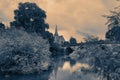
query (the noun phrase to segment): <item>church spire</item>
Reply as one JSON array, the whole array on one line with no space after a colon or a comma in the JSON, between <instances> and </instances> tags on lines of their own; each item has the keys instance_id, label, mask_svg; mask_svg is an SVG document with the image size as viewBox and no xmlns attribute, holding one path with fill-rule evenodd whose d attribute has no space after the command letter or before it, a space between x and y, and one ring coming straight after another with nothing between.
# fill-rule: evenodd
<instances>
[{"instance_id":1,"label":"church spire","mask_svg":"<svg viewBox=\"0 0 120 80\"><path fill-rule=\"evenodd\" d=\"M58 36L57 24L56 26L54 36Z\"/></svg>"}]
</instances>

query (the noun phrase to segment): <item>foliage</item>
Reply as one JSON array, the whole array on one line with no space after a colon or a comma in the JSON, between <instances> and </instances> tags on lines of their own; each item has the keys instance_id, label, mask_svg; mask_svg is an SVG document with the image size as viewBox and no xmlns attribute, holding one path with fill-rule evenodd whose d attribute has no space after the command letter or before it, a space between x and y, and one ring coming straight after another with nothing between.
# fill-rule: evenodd
<instances>
[{"instance_id":1,"label":"foliage","mask_svg":"<svg viewBox=\"0 0 120 80\"><path fill-rule=\"evenodd\" d=\"M8 29L3 32L2 33L0 36L0 73L3 73L7 74L8 73L13 74L11 73L25 74L37 72L40 73L45 70L48 70L51 65L51 61L50 59L51 53L49 51L49 45L48 41L45 40L36 34L35 33L31 34L29 34L21 30L12 29Z\"/></svg>"},{"instance_id":2,"label":"foliage","mask_svg":"<svg viewBox=\"0 0 120 80\"><path fill-rule=\"evenodd\" d=\"M108 20L108 22L106 23L108 26L109 31L111 28L112 30L112 28L120 25L120 12L116 10L114 11L110 11L111 14L109 15L104 15L104 18L105 16Z\"/></svg>"},{"instance_id":3,"label":"foliage","mask_svg":"<svg viewBox=\"0 0 120 80\"><path fill-rule=\"evenodd\" d=\"M5 25L2 23L0 23L0 29L5 29Z\"/></svg>"},{"instance_id":4,"label":"foliage","mask_svg":"<svg viewBox=\"0 0 120 80\"><path fill-rule=\"evenodd\" d=\"M71 45L73 45L77 44L77 40L75 38L71 37L69 41Z\"/></svg>"},{"instance_id":5,"label":"foliage","mask_svg":"<svg viewBox=\"0 0 120 80\"><path fill-rule=\"evenodd\" d=\"M86 63L90 65L90 71L88 72L90 75L90 72L97 74L98 74L98 76L102 78L104 80L119 80L120 78L120 52L119 54L120 50L120 45L109 44L107 45L89 44L88 46L87 44L83 46L85 47L81 49L79 49L75 51L71 54L71 58L78 61L79 60L81 62Z\"/></svg>"},{"instance_id":6,"label":"foliage","mask_svg":"<svg viewBox=\"0 0 120 80\"><path fill-rule=\"evenodd\" d=\"M46 16L45 11L40 8L34 3L31 3L27 2L25 3L19 3L19 5L18 10L17 8L14 12L15 16L14 17L15 21L11 22L11 26L13 26L17 28L24 28L26 31L31 32L36 31L34 32L39 32L46 31L44 30L49 28L47 24L46 25L45 20Z\"/></svg>"},{"instance_id":7,"label":"foliage","mask_svg":"<svg viewBox=\"0 0 120 80\"><path fill-rule=\"evenodd\" d=\"M99 40L99 38L95 36L91 35L90 35L84 38L85 43L86 42L94 42Z\"/></svg>"},{"instance_id":8,"label":"foliage","mask_svg":"<svg viewBox=\"0 0 120 80\"><path fill-rule=\"evenodd\" d=\"M113 11L109 11L112 13L109 15L104 15L104 18L105 16L108 20L108 22L106 23L108 26L108 31L107 31L105 36L107 40L108 39L112 41L120 41L120 35L119 37L120 29L120 12L118 8L117 8Z\"/></svg>"},{"instance_id":9,"label":"foliage","mask_svg":"<svg viewBox=\"0 0 120 80\"><path fill-rule=\"evenodd\" d=\"M57 57L56 58L62 56L64 55L64 48L62 48L59 44L55 43L53 43L50 48L50 50L52 53L52 57L55 57L53 58Z\"/></svg>"},{"instance_id":10,"label":"foliage","mask_svg":"<svg viewBox=\"0 0 120 80\"><path fill-rule=\"evenodd\" d=\"M107 32L106 33L106 39L110 40L111 41L120 41L120 27L118 26L119 27L114 27L110 30Z\"/></svg>"},{"instance_id":11,"label":"foliage","mask_svg":"<svg viewBox=\"0 0 120 80\"><path fill-rule=\"evenodd\" d=\"M19 3L18 9L14 10L15 17L14 15L14 17L15 21L11 22L11 26L16 28L18 29L22 29L29 33L31 33L35 32L41 35L44 39L48 39L51 44L53 40L53 36L52 33L51 33L45 30L49 28L49 25L45 22L46 16L46 15L45 11L40 8L34 3L24 2L26 3Z\"/></svg>"}]
</instances>

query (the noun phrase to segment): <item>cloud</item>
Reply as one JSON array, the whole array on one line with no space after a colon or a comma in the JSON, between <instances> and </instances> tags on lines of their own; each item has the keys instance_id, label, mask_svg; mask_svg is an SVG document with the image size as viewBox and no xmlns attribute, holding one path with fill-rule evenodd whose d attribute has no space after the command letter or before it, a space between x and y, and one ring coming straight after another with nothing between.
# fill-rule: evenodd
<instances>
[{"instance_id":1,"label":"cloud","mask_svg":"<svg viewBox=\"0 0 120 80\"><path fill-rule=\"evenodd\" d=\"M49 8L52 8L48 10L48 17L49 17L47 21L51 24L54 24L55 23L59 25L59 26L64 28L65 26L65 30L60 31L61 35L63 32L64 34L68 40L70 36L74 36L78 39L81 40L82 38L82 36L78 34L76 34L76 31L80 31L98 35L101 38L105 38L102 36L104 36L106 29L107 31L107 26L105 26L106 21L102 16L103 14L107 14L109 11L108 7L109 5L114 3L115 6L115 1L111 1L97 0L89 0L89 3L88 0L68 0L58 3L56 3L57 0L55 2L51 2L53 3L49 5L52 6ZM54 25L51 25L51 29L53 29ZM113 7L112 4L111 7Z\"/></svg>"},{"instance_id":2,"label":"cloud","mask_svg":"<svg viewBox=\"0 0 120 80\"><path fill-rule=\"evenodd\" d=\"M110 9L116 7L114 6L118 5L118 1L112 0L111 1L109 0L75 0L10 0L1 0L0 7L0 20L7 24L11 21L13 21L13 17L14 13L13 12L17 7L19 2L27 2L25 1L34 2L38 4L41 8L45 10L47 15L47 19L46 22L49 23L50 27L49 31L54 32L54 28L57 23L59 31L59 32L62 36L63 34L68 41L71 36L78 38L77 39L78 41L82 40L82 36L80 34L76 34L77 31L82 31L82 32L94 34L99 35L99 37L104 38L103 35L104 35L106 30L107 30L107 27L104 25L106 21L101 15L106 14L108 13Z\"/></svg>"},{"instance_id":3,"label":"cloud","mask_svg":"<svg viewBox=\"0 0 120 80\"><path fill-rule=\"evenodd\" d=\"M14 17L14 10L17 9L18 5L18 3L23 2L29 2L27 1L32 2L34 2L38 4L38 5L45 10L46 10L46 4L47 4L45 0L1 0L0 7L0 17L1 21L2 21L8 25L10 21L13 21ZM39 4L40 4L41 5L39 5Z\"/></svg>"}]
</instances>

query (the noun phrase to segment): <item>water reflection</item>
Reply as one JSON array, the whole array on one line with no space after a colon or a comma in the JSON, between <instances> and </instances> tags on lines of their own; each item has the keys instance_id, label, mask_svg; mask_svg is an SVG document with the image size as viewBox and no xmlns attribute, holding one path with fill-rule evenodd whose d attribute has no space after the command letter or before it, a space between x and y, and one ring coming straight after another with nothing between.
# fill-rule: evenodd
<instances>
[{"instance_id":1,"label":"water reflection","mask_svg":"<svg viewBox=\"0 0 120 80\"><path fill-rule=\"evenodd\" d=\"M85 67L83 68L88 68L90 67L86 64L84 64L77 62L73 65L71 67L71 62L69 61L65 61L62 67L58 67L58 69L56 72L55 69L51 75L50 79L48 80L99 80L99 78L97 78L96 74L85 74L81 72L81 68Z\"/></svg>"},{"instance_id":2,"label":"water reflection","mask_svg":"<svg viewBox=\"0 0 120 80\"><path fill-rule=\"evenodd\" d=\"M67 61L66 63L65 61L63 68L62 66L62 70L70 70L68 71L73 72L83 67L85 68L89 68L89 65L80 63L79 62L75 62L77 63L71 66L69 61Z\"/></svg>"},{"instance_id":3,"label":"water reflection","mask_svg":"<svg viewBox=\"0 0 120 80\"><path fill-rule=\"evenodd\" d=\"M50 75L52 71L50 70L46 71L45 71L39 74L37 73L31 74L27 74L21 75L19 74L9 75L5 74L7 75L0 75L0 80L48 80L49 79L49 75Z\"/></svg>"},{"instance_id":4,"label":"water reflection","mask_svg":"<svg viewBox=\"0 0 120 80\"><path fill-rule=\"evenodd\" d=\"M48 80L73 80L74 78L73 72L74 73L76 71L82 72L81 71L80 69L83 68L81 67L88 68L90 67L86 64L84 64L77 62L73 65L71 67L71 62L69 61L65 61L62 67L58 67L57 73L56 73L55 69L51 75L50 79Z\"/></svg>"},{"instance_id":5,"label":"water reflection","mask_svg":"<svg viewBox=\"0 0 120 80\"><path fill-rule=\"evenodd\" d=\"M42 75L42 76L38 74L30 74L28 75L15 75L7 76L9 75L5 76L0 76L0 80L48 80L50 78L48 76L50 75Z\"/></svg>"},{"instance_id":6,"label":"water reflection","mask_svg":"<svg viewBox=\"0 0 120 80\"><path fill-rule=\"evenodd\" d=\"M0 76L0 80L89 80L87 79L92 80L100 80L95 76L97 75L91 74L84 74L81 72L81 68L89 68L89 65L78 62L75 61L67 58L58 58L54 60L53 59L54 66L53 70L47 71L43 73L42 74L42 75L37 74L21 75L12 75Z\"/></svg>"}]
</instances>

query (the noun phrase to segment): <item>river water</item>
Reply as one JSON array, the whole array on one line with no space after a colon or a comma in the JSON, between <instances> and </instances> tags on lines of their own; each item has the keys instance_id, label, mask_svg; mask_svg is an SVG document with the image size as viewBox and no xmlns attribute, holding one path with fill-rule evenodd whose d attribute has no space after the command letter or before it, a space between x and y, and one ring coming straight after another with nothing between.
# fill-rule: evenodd
<instances>
[{"instance_id":1,"label":"river water","mask_svg":"<svg viewBox=\"0 0 120 80\"><path fill-rule=\"evenodd\" d=\"M81 72L81 68L84 67L84 68L88 68L90 67L86 64L84 64L77 62L75 65L71 66L69 61L64 62L64 64L61 68L60 66L56 72L54 69L51 75L49 80L99 80L99 78L96 78L98 77L94 74L84 74Z\"/></svg>"},{"instance_id":2,"label":"river water","mask_svg":"<svg viewBox=\"0 0 120 80\"><path fill-rule=\"evenodd\" d=\"M88 68L90 67L86 64L83 64L79 62L64 61L63 59L57 61L56 59L57 62L55 62L55 66L52 72L48 72L42 75L37 74L23 75L12 75L12 76L10 75L0 76L0 80L48 80L47 78L49 78L49 80L95 80L99 80L95 74L84 74L81 72L81 68L84 67L84 68Z\"/></svg>"}]
</instances>

